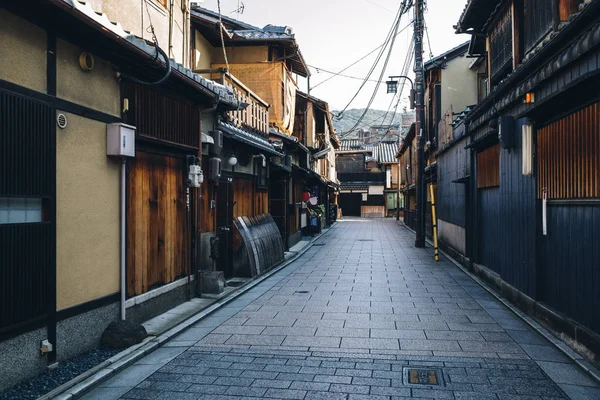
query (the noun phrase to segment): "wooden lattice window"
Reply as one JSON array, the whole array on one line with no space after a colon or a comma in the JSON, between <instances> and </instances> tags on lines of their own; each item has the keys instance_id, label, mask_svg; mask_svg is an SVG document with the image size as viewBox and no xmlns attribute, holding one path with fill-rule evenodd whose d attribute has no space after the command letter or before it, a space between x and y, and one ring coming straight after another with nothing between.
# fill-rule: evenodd
<instances>
[{"instance_id":1,"label":"wooden lattice window","mask_svg":"<svg viewBox=\"0 0 600 400\"><path fill-rule=\"evenodd\" d=\"M541 197L546 189L549 199L575 199L600 198L600 103L596 103L577 112L539 129L537 136L538 169L539 173L538 196Z\"/></svg>"},{"instance_id":2,"label":"wooden lattice window","mask_svg":"<svg viewBox=\"0 0 600 400\"><path fill-rule=\"evenodd\" d=\"M525 0L524 5L524 25L525 47L526 51L531 50L552 28L554 21L553 10L548 1L546 0Z\"/></svg>"},{"instance_id":3,"label":"wooden lattice window","mask_svg":"<svg viewBox=\"0 0 600 400\"><path fill-rule=\"evenodd\" d=\"M498 187L500 184L500 168L499 164L500 148L499 144L477 153L477 189L481 188Z\"/></svg>"},{"instance_id":4,"label":"wooden lattice window","mask_svg":"<svg viewBox=\"0 0 600 400\"><path fill-rule=\"evenodd\" d=\"M512 71L513 55L513 21L512 10L509 6L495 25L490 34L490 64L492 84L496 84L503 79L506 75Z\"/></svg>"}]
</instances>

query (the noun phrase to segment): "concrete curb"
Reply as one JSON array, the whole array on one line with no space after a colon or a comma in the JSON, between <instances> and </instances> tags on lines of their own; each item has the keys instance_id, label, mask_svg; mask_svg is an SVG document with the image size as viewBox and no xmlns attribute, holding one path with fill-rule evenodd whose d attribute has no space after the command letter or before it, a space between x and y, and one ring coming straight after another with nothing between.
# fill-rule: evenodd
<instances>
[{"instance_id":1,"label":"concrete curb","mask_svg":"<svg viewBox=\"0 0 600 400\"><path fill-rule=\"evenodd\" d=\"M564 342L558 338L534 319L527 315L499 294L486 283L469 271L461 264L444 251L440 249L438 249L442 255L469 277L515 314L534 330L550 342L568 358L580 368L591 376L595 380L600 384L600 371ZM433 247L433 243L427 238L426 243ZM404 224L403 225L405 228L413 232L416 232Z\"/></svg>"},{"instance_id":2,"label":"concrete curb","mask_svg":"<svg viewBox=\"0 0 600 400\"><path fill-rule=\"evenodd\" d=\"M158 348L199 321L213 313L266 280L294 262L313 246L316 241L328 233L334 225L316 236L303 248L291 258L253 281L233 292L228 296L218 300L203 310L158 336L146 338L144 341L125 350L87 371L40 397L36 400L72 400L80 397L95 387Z\"/></svg>"}]
</instances>

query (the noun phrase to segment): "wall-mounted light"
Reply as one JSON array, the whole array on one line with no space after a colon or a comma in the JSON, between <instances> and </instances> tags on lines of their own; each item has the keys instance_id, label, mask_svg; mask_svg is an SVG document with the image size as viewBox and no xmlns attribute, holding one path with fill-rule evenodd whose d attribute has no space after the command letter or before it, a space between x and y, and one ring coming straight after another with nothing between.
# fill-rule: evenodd
<instances>
[{"instance_id":1,"label":"wall-mounted light","mask_svg":"<svg viewBox=\"0 0 600 400\"><path fill-rule=\"evenodd\" d=\"M524 103L528 104L535 103L535 93L533 92L528 92L530 93L526 93Z\"/></svg>"},{"instance_id":2,"label":"wall-mounted light","mask_svg":"<svg viewBox=\"0 0 600 400\"><path fill-rule=\"evenodd\" d=\"M531 122L528 122L522 126L522 174L525 176L533 176L533 126Z\"/></svg>"}]
</instances>

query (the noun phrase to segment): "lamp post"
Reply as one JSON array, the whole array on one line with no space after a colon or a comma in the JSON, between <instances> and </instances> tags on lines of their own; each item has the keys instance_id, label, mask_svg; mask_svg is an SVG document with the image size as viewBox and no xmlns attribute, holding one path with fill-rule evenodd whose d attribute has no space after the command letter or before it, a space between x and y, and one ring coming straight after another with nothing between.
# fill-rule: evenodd
<instances>
[{"instance_id":1,"label":"lamp post","mask_svg":"<svg viewBox=\"0 0 600 400\"><path fill-rule=\"evenodd\" d=\"M400 75L402 76L390 76L388 81L386 81L387 89L387 94L391 93L396 94L398 90L398 81L395 79L404 79L409 81L411 85L410 96L409 95L410 103L410 108L413 109L415 108L415 96L414 83L412 79L406 76ZM396 216L396 220L399 221L400 204L400 166L398 161L397 193L396 204L396 210L397 214ZM398 135L398 146L400 142L400 135Z\"/></svg>"}]
</instances>

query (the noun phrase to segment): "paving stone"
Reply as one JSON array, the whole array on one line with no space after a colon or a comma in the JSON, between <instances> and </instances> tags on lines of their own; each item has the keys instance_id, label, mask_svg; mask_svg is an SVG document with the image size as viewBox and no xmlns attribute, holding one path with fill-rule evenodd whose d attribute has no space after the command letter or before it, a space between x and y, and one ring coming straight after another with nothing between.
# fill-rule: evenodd
<instances>
[{"instance_id":1,"label":"paving stone","mask_svg":"<svg viewBox=\"0 0 600 400\"><path fill-rule=\"evenodd\" d=\"M230 386L226 391L225 394L230 395L246 397L262 397L267 390L267 388L257 387Z\"/></svg>"},{"instance_id":2,"label":"paving stone","mask_svg":"<svg viewBox=\"0 0 600 400\"><path fill-rule=\"evenodd\" d=\"M280 389L269 388L263 396L267 398L290 399L302 399L306 396L307 392L303 390Z\"/></svg>"},{"instance_id":3,"label":"paving stone","mask_svg":"<svg viewBox=\"0 0 600 400\"><path fill-rule=\"evenodd\" d=\"M362 399L442 398L457 399L557 399L566 397L550 377L575 398L600 398L598 386L572 364L566 361L549 343L460 270L444 259L434 263L430 249L414 249L414 236L392 220L371 220L358 223L347 219L336 224L328 234L327 245L310 248L300 259L256 286L213 315L200 321L173 341L143 361L150 369L131 369L132 383L138 387L125 393L121 387L106 387L107 398L123 395L127 398L163 398L167 396L210 400L247 398ZM445 386L405 385L403 375L405 366L441 369Z\"/></svg>"},{"instance_id":4,"label":"paving stone","mask_svg":"<svg viewBox=\"0 0 600 400\"><path fill-rule=\"evenodd\" d=\"M331 384L330 388L330 392L347 393L368 394L370 390L369 386L363 385L358 385L350 384L352 385L344 384Z\"/></svg>"},{"instance_id":5,"label":"paving stone","mask_svg":"<svg viewBox=\"0 0 600 400\"><path fill-rule=\"evenodd\" d=\"M321 392L309 391L306 395L305 400L346 400L348 396L349 395L341 393Z\"/></svg>"},{"instance_id":6,"label":"paving stone","mask_svg":"<svg viewBox=\"0 0 600 400\"><path fill-rule=\"evenodd\" d=\"M292 382L291 380L286 380L266 379L255 379L253 383L252 382L252 386L255 386L267 388L276 388L285 389L289 388Z\"/></svg>"},{"instance_id":7,"label":"paving stone","mask_svg":"<svg viewBox=\"0 0 600 400\"><path fill-rule=\"evenodd\" d=\"M400 349L399 344L397 339L391 339L369 338L342 338L341 347L349 348L376 349Z\"/></svg>"}]
</instances>

